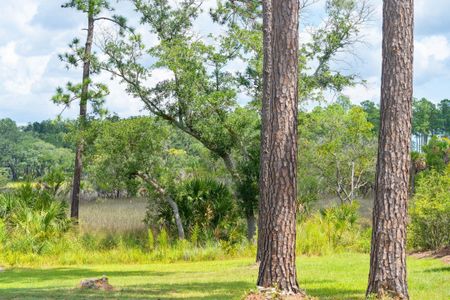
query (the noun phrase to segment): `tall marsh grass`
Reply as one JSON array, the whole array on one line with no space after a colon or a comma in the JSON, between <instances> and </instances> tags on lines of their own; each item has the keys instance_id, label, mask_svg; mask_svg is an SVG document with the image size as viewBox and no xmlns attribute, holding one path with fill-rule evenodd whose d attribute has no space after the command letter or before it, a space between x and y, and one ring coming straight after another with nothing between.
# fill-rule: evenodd
<instances>
[{"instance_id":1,"label":"tall marsh grass","mask_svg":"<svg viewBox=\"0 0 450 300\"><path fill-rule=\"evenodd\" d=\"M140 198L118 199L106 199L100 198L95 201L89 202L81 202L80 209L80 220L81 230L84 232L95 232L99 233L103 232L120 233L146 230L146 227L143 221L146 215L146 210L148 203L146 199Z\"/></svg>"}]
</instances>

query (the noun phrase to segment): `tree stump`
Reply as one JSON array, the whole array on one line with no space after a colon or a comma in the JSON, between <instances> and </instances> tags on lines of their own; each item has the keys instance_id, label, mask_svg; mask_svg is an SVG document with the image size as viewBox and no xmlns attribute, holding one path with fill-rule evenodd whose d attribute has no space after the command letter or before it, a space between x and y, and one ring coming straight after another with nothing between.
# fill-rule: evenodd
<instances>
[{"instance_id":1,"label":"tree stump","mask_svg":"<svg viewBox=\"0 0 450 300\"><path fill-rule=\"evenodd\" d=\"M95 278L82 280L79 286L82 289L91 289L108 291L112 291L113 287L109 284L108 278L105 276L100 277L102 278Z\"/></svg>"}]
</instances>

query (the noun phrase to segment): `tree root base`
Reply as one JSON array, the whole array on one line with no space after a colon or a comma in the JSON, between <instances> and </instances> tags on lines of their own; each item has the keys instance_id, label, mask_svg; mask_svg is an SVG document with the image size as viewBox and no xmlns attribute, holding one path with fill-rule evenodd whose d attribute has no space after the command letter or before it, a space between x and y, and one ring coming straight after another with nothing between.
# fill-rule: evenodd
<instances>
[{"instance_id":1,"label":"tree root base","mask_svg":"<svg viewBox=\"0 0 450 300\"><path fill-rule=\"evenodd\" d=\"M258 290L249 292L243 299L246 300L311 300L315 299L308 296L302 290L298 293L284 293L280 291L275 288L264 288L258 287Z\"/></svg>"}]
</instances>

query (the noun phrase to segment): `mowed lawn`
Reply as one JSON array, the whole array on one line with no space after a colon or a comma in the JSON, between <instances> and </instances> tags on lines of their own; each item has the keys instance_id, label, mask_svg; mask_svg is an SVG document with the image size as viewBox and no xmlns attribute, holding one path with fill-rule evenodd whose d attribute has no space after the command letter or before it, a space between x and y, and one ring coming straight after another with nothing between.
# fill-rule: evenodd
<instances>
[{"instance_id":1,"label":"mowed lawn","mask_svg":"<svg viewBox=\"0 0 450 300\"><path fill-rule=\"evenodd\" d=\"M185 263L138 265L109 265L56 267L41 269L10 269L0 273L0 299L241 299L246 291L254 288L257 274L257 266L249 259ZM357 254L341 254L327 257L299 257L298 262L298 273L301 286L312 296L322 299L364 299L368 268L369 255ZM439 260L433 259L418 259L410 258L408 262L409 284L411 299L424 300L450 299L450 267ZM109 292L79 290L76 286L82 279L101 276L106 274L117 291Z\"/></svg>"}]
</instances>

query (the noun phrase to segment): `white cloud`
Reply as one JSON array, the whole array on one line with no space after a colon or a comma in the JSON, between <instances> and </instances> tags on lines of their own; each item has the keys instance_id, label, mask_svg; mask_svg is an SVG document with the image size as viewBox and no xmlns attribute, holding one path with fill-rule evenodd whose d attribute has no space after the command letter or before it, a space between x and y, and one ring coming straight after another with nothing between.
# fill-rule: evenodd
<instances>
[{"instance_id":1,"label":"white cloud","mask_svg":"<svg viewBox=\"0 0 450 300\"><path fill-rule=\"evenodd\" d=\"M19 37L32 31L32 29L29 25L29 23L35 14L37 9L37 5L35 1L31 0L17 0L13 1L3 1L0 5L0 11L2 12L0 20L0 46L10 42L11 39Z\"/></svg>"},{"instance_id":2,"label":"white cloud","mask_svg":"<svg viewBox=\"0 0 450 300\"><path fill-rule=\"evenodd\" d=\"M432 35L434 36L429 36L416 40L415 45L415 77L418 84L421 84L427 81L431 78L438 77L446 74L450 74L448 67L450 63L450 44L447 38L441 35Z\"/></svg>"},{"instance_id":3,"label":"white cloud","mask_svg":"<svg viewBox=\"0 0 450 300\"><path fill-rule=\"evenodd\" d=\"M342 93L352 99L354 103L359 103L365 100L370 100L378 103L380 92L380 81L378 77L373 76L367 79L365 84L362 84L351 87L345 88Z\"/></svg>"},{"instance_id":4,"label":"white cloud","mask_svg":"<svg viewBox=\"0 0 450 300\"><path fill-rule=\"evenodd\" d=\"M0 88L7 93L25 95L31 93L34 84L40 80L45 71L47 65L50 59L50 56L38 56L22 57L17 54L16 49L16 42L11 42L4 47L0 47Z\"/></svg>"},{"instance_id":5,"label":"white cloud","mask_svg":"<svg viewBox=\"0 0 450 300\"><path fill-rule=\"evenodd\" d=\"M439 35L435 35L427 37L417 41L415 46L416 48L416 54L418 59L421 60L426 59L428 64L428 60L444 61L450 57L450 46L449 42L445 36Z\"/></svg>"}]
</instances>

